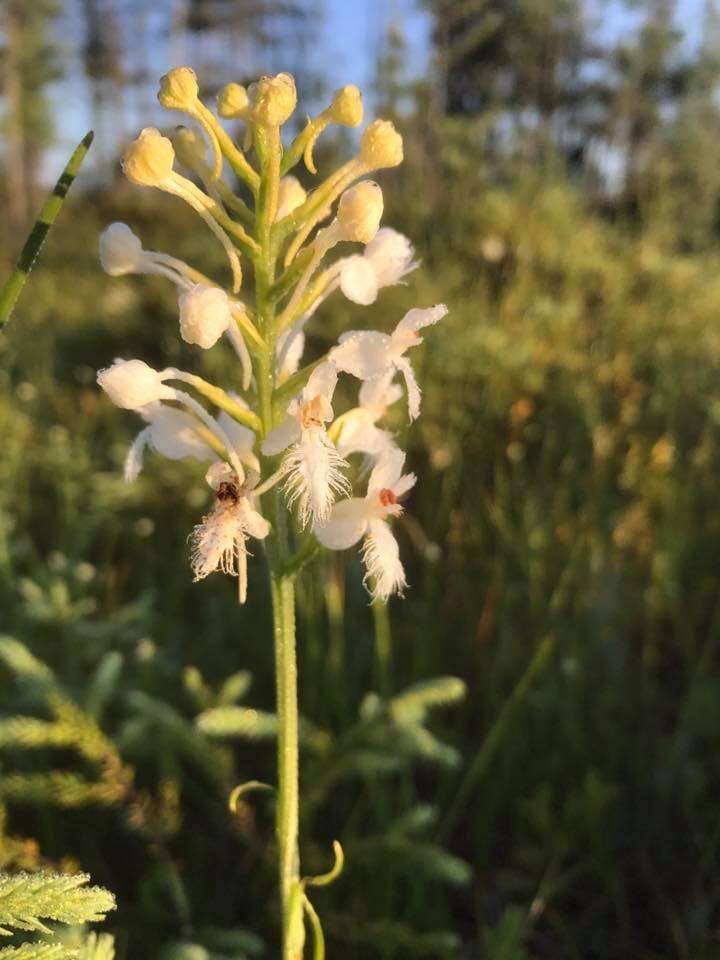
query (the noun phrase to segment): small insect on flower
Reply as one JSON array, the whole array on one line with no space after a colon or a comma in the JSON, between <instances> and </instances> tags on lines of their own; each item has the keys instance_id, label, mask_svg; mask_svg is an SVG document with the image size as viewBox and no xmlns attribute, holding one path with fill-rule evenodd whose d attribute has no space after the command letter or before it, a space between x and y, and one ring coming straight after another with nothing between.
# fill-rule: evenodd
<instances>
[{"instance_id":1,"label":"small insect on flower","mask_svg":"<svg viewBox=\"0 0 720 960\"><path fill-rule=\"evenodd\" d=\"M206 475L206 480L215 493L215 504L213 510L195 527L190 536L192 548L191 561L195 581L202 579L212 573L219 571L238 578L239 601L244 604L247 596L247 539L251 536L257 539L264 539L270 531L270 524L254 507L252 492L258 481L257 473L249 472L244 484L227 463L220 461L211 466Z\"/></svg>"}]
</instances>

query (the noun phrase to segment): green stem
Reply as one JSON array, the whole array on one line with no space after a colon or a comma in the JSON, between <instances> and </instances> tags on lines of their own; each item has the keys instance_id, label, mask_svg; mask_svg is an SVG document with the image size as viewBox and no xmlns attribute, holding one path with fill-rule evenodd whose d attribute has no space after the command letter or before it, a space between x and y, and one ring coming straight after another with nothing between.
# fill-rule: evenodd
<instances>
[{"instance_id":1,"label":"green stem","mask_svg":"<svg viewBox=\"0 0 720 960\"><path fill-rule=\"evenodd\" d=\"M371 604L373 613L375 640L376 668L378 689L381 696L386 699L392 694L392 636L387 601L376 599Z\"/></svg>"},{"instance_id":2,"label":"green stem","mask_svg":"<svg viewBox=\"0 0 720 960\"><path fill-rule=\"evenodd\" d=\"M302 947L287 941L291 928L292 897L299 878L299 756L298 733L297 666L295 631L294 585L293 577L271 572L271 587L273 611L278 727L278 793L276 823L276 836L278 847L280 892L283 923L283 960L298 960L302 955Z\"/></svg>"}]
</instances>

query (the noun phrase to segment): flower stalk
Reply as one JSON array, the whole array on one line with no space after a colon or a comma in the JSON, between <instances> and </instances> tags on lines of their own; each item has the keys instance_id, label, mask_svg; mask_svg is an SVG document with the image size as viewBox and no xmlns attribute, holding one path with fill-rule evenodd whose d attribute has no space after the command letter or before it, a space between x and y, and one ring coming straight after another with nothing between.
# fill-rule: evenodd
<instances>
[{"instance_id":1,"label":"flower stalk","mask_svg":"<svg viewBox=\"0 0 720 960\"><path fill-rule=\"evenodd\" d=\"M300 805L295 577L323 546L336 551L359 545L380 635L385 629L380 686L389 685L389 628L385 601L407 585L392 524L404 512L399 500L415 485L415 474L403 472L405 457L390 432L376 425L405 391L395 380L404 379L411 420L420 412L420 390L405 352L422 341L418 331L441 320L445 307L409 311L390 334L373 331L349 331L322 357L302 363L306 326L321 306L339 291L356 304L366 305L417 266L409 239L380 225L384 205L380 186L361 177L402 162L402 139L389 121L374 121L361 136L360 153L308 194L296 178L282 176L302 159L314 175L313 144L330 124L356 127L362 122L362 100L355 86L338 89L330 106L309 123L284 154L281 132L298 103L294 79L287 73L262 78L246 88L231 83L219 94L219 115L245 124L244 146L237 146L202 100L194 71L183 66L162 77L159 98L164 107L187 114L199 124L200 131L180 130L173 143L154 128L146 128L124 153L123 169L137 186L155 188L185 200L222 244L233 274L231 292L174 256L147 250L124 224L112 224L100 239L101 263L109 275L142 274L174 284L178 294L179 334L186 343L206 351L228 341L238 358L241 395L210 383L194 373L174 368L156 370L140 360L118 360L98 374L98 383L117 406L137 413L145 423L126 456L125 477L130 483L140 474L148 448L171 459L213 460L205 476L215 502L191 533L191 565L196 581L215 571L237 578L240 604L248 590L248 538L263 541L270 583L278 723L276 832L283 960L302 960L307 929L314 939L314 956L325 956L322 926L307 889L332 883L343 867L342 849L335 843L335 867L321 877L302 877L300 870L299 815ZM333 403L339 375L362 381L356 406L336 418ZM221 180L223 157L252 193L252 209ZM323 261L338 245L355 244L355 253L328 264ZM205 191L173 169L176 159L198 175ZM248 300L240 256L254 277L254 304ZM167 381L180 381L188 390L178 390ZM212 152L212 166L205 160L206 146Z\"/></svg>"}]
</instances>

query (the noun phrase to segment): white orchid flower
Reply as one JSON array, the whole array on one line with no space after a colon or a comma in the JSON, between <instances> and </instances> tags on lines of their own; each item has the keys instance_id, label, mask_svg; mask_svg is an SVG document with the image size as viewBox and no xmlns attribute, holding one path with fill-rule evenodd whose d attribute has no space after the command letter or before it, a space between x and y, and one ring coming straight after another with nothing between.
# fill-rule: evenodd
<instances>
[{"instance_id":1,"label":"white orchid flower","mask_svg":"<svg viewBox=\"0 0 720 960\"><path fill-rule=\"evenodd\" d=\"M332 427L333 436L337 436L336 444L339 454L345 458L355 453L361 453L376 459L393 444L392 434L376 425L379 420L386 415L388 408L402 397L403 391L399 384L393 383L395 372L394 368L379 378L364 382L359 391L358 406L346 412L336 419Z\"/></svg>"},{"instance_id":2,"label":"white orchid flower","mask_svg":"<svg viewBox=\"0 0 720 960\"><path fill-rule=\"evenodd\" d=\"M381 288L397 284L408 274L419 266L419 261L414 259L414 249L409 239L399 232L389 227L382 227L367 245L363 253L345 258L339 262L340 274L340 287L345 296L354 303L361 305L369 305L375 302Z\"/></svg>"},{"instance_id":3,"label":"white orchid flower","mask_svg":"<svg viewBox=\"0 0 720 960\"><path fill-rule=\"evenodd\" d=\"M409 419L414 420L419 415L421 393L410 362L404 355L407 349L422 342L418 329L434 324L447 314L447 308L443 303L427 309L411 309L399 323L391 335L376 331L351 331L339 337L339 345L330 352L330 359L340 371L344 371L364 381L376 379L393 370L401 372L405 380L408 396Z\"/></svg>"},{"instance_id":4,"label":"white orchid flower","mask_svg":"<svg viewBox=\"0 0 720 960\"><path fill-rule=\"evenodd\" d=\"M197 418L182 410L159 402L153 402L136 410L148 424L139 432L129 449L125 460L124 475L126 482L134 482L142 471L144 451L149 447L168 459L176 460L192 457L201 461L212 460L218 455L208 439L211 435L210 428L200 423ZM216 424L219 429L216 441L222 443L220 438L223 434L228 438L240 461L252 470L259 471L259 462L253 450L255 439L254 432L240 424L224 411L216 419ZM246 406L242 399L231 394L237 403Z\"/></svg>"},{"instance_id":5,"label":"white orchid flower","mask_svg":"<svg viewBox=\"0 0 720 960\"><path fill-rule=\"evenodd\" d=\"M190 537L192 546L191 561L195 582L214 572L219 571L238 578L239 600L244 604L247 594L247 539L251 536L257 539L264 539L270 531L270 523L255 509L252 491L257 482L257 474L252 472L243 483L227 463L220 461L212 465L206 475L207 482L215 492L216 501L213 510L193 530Z\"/></svg>"},{"instance_id":6,"label":"white orchid flower","mask_svg":"<svg viewBox=\"0 0 720 960\"><path fill-rule=\"evenodd\" d=\"M99 371L97 375L97 382L114 404L124 409L138 411L160 400L172 400L191 410L218 440L225 449L229 460L239 477L244 479L244 469L230 439L220 425L201 404L184 391L168 386L165 381L170 379L193 380L192 376L174 368L158 371L139 359L125 360L116 358L112 365Z\"/></svg>"},{"instance_id":7,"label":"white orchid flower","mask_svg":"<svg viewBox=\"0 0 720 960\"><path fill-rule=\"evenodd\" d=\"M387 521L391 517L400 515L403 509L398 500L416 484L415 474L402 474L405 454L397 448L392 448L383 455L369 477L367 495L363 498L352 498L340 501L333 506L328 520L324 525L315 527L314 532L321 545L333 550L345 550L364 538L362 558L366 568L366 581L374 598L386 599L395 592L401 594L407 584L397 542Z\"/></svg>"},{"instance_id":8,"label":"white orchid flower","mask_svg":"<svg viewBox=\"0 0 720 960\"><path fill-rule=\"evenodd\" d=\"M349 483L340 471L348 466L326 433L325 424L333 418L332 399L337 381L337 370L331 362L325 362L314 370L302 392L288 404L286 420L268 434L261 446L262 453L269 457L287 450L279 471L285 482L289 508L297 501L300 521L304 527L310 522L321 524L327 519L336 495L349 493Z\"/></svg>"}]
</instances>

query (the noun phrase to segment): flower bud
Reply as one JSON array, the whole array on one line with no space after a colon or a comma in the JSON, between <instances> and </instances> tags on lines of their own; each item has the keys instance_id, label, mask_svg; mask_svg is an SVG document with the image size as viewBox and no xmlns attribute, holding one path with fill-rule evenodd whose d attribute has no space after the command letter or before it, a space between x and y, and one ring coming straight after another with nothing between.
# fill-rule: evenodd
<instances>
[{"instance_id":1,"label":"flower bud","mask_svg":"<svg viewBox=\"0 0 720 960\"><path fill-rule=\"evenodd\" d=\"M377 119L368 126L361 137L361 149L360 156L362 161L371 170L395 167L403 161L403 140L391 121Z\"/></svg>"},{"instance_id":2,"label":"flower bud","mask_svg":"<svg viewBox=\"0 0 720 960\"><path fill-rule=\"evenodd\" d=\"M117 359L111 366L99 371L97 375L97 383L107 394L112 402L121 408L134 410L153 402L165 398L172 398L174 392L162 382L161 374L141 360L135 359L128 361Z\"/></svg>"},{"instance_id":3,"label":"flower bud","mask_svg":"<svg viewBox=\"0 0 720 960\"><path fill-rule=\"evenodd\" d=\"M138 138L131 143L123 156L122 167L124 173L131 182L143 186L159 186L172 175L175 156L171 141L160 133L156 128L149 127L142 130Z\"/></svg>"},{"instance_id":4,"label":"flower bud","mask_svg":"<svg viewBox=\"0 0 720 960\"><path fill-rule=\"evenodd\" d=\"M99 239L99 254L102 267L107 274L114 277L140 272L142 267L144 254L141 241L125 223L115 222L108 226Z\"/></svg>"},{"instance_id":5,"label":"flower bud","mask_svg":"<svg viewBox=\"0 0 720 960\"><path fill-rule=\"evenodd\" d=\"M193 112L199 96L199 88L196 74L190 67L179 67L171 70L161 78L158 99L162 106L168 109Z\"/></svg>"},{"instance_id":6,"label":"flower bud","mask_svg":"<svg viewBox=\"0 0 720 960\"><path fill-rule=\"evenodd\" d=\"M349 127L357 127L363 120L363 105L360 90L354 85L348 85L335 91L329 113L332 122Z\"/></svg>"},{"instance_id":7,"label":"flower bud","mask_svg":"<svg viewBox=\"0 0 720 960\"><path fill-rule=\"evenodd\" d=\"M172 140L176 156L180 163L192 170L197 170L207 165L206 148L206 142L196 130L183 126L178 126L175 131Z\"/></svg>"},{"instance_id":8,"label":"flower bud","mask_svg":"<svg viewBox=\"0 0 720 960\"><path fill-rule=\"evenodd\" d=\"M282 178L279 185L278 198L278 204L276 220L280 220L289 214L303 203L304 203L307 197L307 193L299 182L296 177L290 175Z\"/></svg>"},{"instance_id":9,"label":"flower bud","mask_svg":"<svg viewBox=\"0 0 720 960\"><path fill-rule=\"evenodd\" d=\"M362 181L355 186L345 191L340 198L337 214L337 221L343 231L343 239L367 244L373 239L378 230L383 211L383 199L382 192L377 183L370 181Z\"/></svg>"},{"instance_id":10,"label":"flower bud","mask_svg":"<svg viewBox=\"0 0 720 960\"><path fill-rule=\"evenodd\" d=\"M204 284L197 284L179 297L180 329L182 338L185 342L198 345L204 349L208 349L213 346L227 329L232 321L230 303L226 293L222 289Z\"/></svg>"},{"instance_id":11,"label":"flower bud","mask_svg":"<svg viewBox=\"0 0 720 960\"><path fill-rule=\"evenodd\" d=\"M219 114L224 118L229 119L238 118L243 119L247 116L249 105L248 91L242 85L235 83L230 83L223 88L218 95L217 100L217 106Z\"/></svg>"},{"instance_id":12,"label":"flower bud","mask_svg":"<svg viewBox=\"0 0 720 960\"><path fill-rule=\"evenodd\" d=\"M274 77L263 77L249 88L249 99L252 106L253 119L258 123L267 126L278 127L286 122L294 111L297 101L297 97L294 79L289 73L281 73Z\"/></svg>"}]
</instances>

